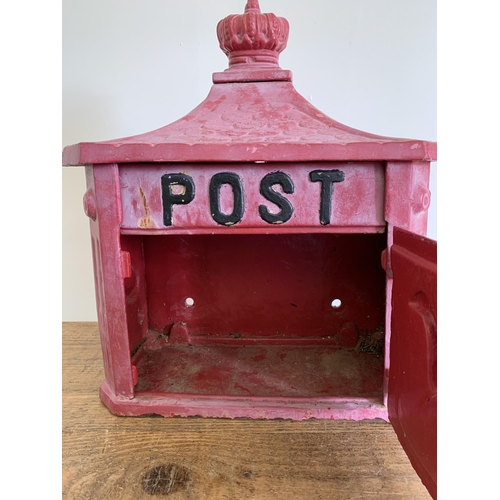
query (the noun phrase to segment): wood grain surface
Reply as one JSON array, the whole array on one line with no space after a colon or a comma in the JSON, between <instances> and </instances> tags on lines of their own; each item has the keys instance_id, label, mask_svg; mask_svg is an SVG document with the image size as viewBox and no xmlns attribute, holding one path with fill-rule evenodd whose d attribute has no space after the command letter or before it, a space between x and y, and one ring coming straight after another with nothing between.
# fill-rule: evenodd
<instances>
[{"instance_id":1,"label":"wood grain surface","mask_svg":"<svg viewBox=\"0 0 500 500\"><path fill-rule=\"evenodd\" d=\"M136 500L157 498L205 500L287 499L307 500L334 499L430 499L428 493L413 470L390 425L380 421L351 422L314 420L301 422L147 417L116 417L99 401L98 390L103 374L97 323L63 323L63 463L62 480L63 498L69 500L131 499Z\"/></svg>"}]
</instances>

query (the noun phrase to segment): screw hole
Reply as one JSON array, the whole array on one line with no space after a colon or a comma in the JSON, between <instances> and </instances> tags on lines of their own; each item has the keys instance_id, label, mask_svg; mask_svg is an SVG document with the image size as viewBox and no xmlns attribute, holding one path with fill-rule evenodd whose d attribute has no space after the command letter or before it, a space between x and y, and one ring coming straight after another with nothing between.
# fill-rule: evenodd
<instances>
[{"instance_id":1,"label":"screw hole","mask_svg":"<svg viewBox=\"0 0 500 500\"><path fill-rule=\"evenodd\" d=\"M185 299L185 306L188 307L192 307L194 304L194 299L190 297L189 297Z\"/></svg>"},{"instance_id":2,"label":"screw hole","mask_svg":"<svg viewBox=\"0 0 500 500\"><path fill-rule=\"evenodd\" d=\"M331 306L332 308L337 309L341 306L342 303L340 299L334 299L333 301L332 299Z\"/></svg>"}]
</instances>

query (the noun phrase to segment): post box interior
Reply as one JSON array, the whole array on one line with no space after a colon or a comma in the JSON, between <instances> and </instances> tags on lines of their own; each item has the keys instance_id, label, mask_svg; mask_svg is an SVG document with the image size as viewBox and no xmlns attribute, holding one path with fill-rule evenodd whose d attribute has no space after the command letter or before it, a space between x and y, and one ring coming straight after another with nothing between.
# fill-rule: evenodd
<instances>
[{"instance_id":1,"label":"post box interior","mask_svg":"<svg viewBox=\"0 0 500 500\"><path fill-rule=\"evenodd\" d=\"M121 247L131 254L132 275L125 280L129 341L132 359L139 373L135 393L156 393L283 398L361 398L383 404L385 289L385 273L381 265L381 254L386 245L386 234L341 234L320 232L303 234L231 234L121 235Z\"/></svg>"}]
</instances>

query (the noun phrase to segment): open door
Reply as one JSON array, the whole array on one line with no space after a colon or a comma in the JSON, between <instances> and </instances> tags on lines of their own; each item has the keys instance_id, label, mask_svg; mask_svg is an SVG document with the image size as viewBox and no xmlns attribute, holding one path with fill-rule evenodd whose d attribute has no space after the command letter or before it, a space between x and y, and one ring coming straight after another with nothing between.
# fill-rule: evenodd
<instances>
[{"instance_id":1,"label":"open door","mask_svg":"<svg viewBox=\"0 0 500 500\"><path fill-rule=\"evenodd\" d=\"M395 227L391 257L393 277L393 285L388 402L389 418L403 447L415 470L434 499L437 495L437 326L437 242Z\"/></svg>"}]
</instances>

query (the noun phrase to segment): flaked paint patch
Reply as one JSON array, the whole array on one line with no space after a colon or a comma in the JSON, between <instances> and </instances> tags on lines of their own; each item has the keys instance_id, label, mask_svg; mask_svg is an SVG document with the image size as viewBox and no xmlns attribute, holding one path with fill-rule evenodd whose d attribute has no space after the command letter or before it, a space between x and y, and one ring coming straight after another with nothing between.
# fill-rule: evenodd
<instances>
[{"instance_id":1,"label":"flaked paint patch","mask_svg":"<svg viewBox=\"0 0 500 500\"><path fill-rule=\"evenodd\" d=\"M143 187L139 187L139 192L141 199L142 204L144 211L144 217L140 219L138 225L142 228L157 228L157 226L153 219L151 218L151 214L145 194L142 188Z\"/></svg>"}]
</instances>

